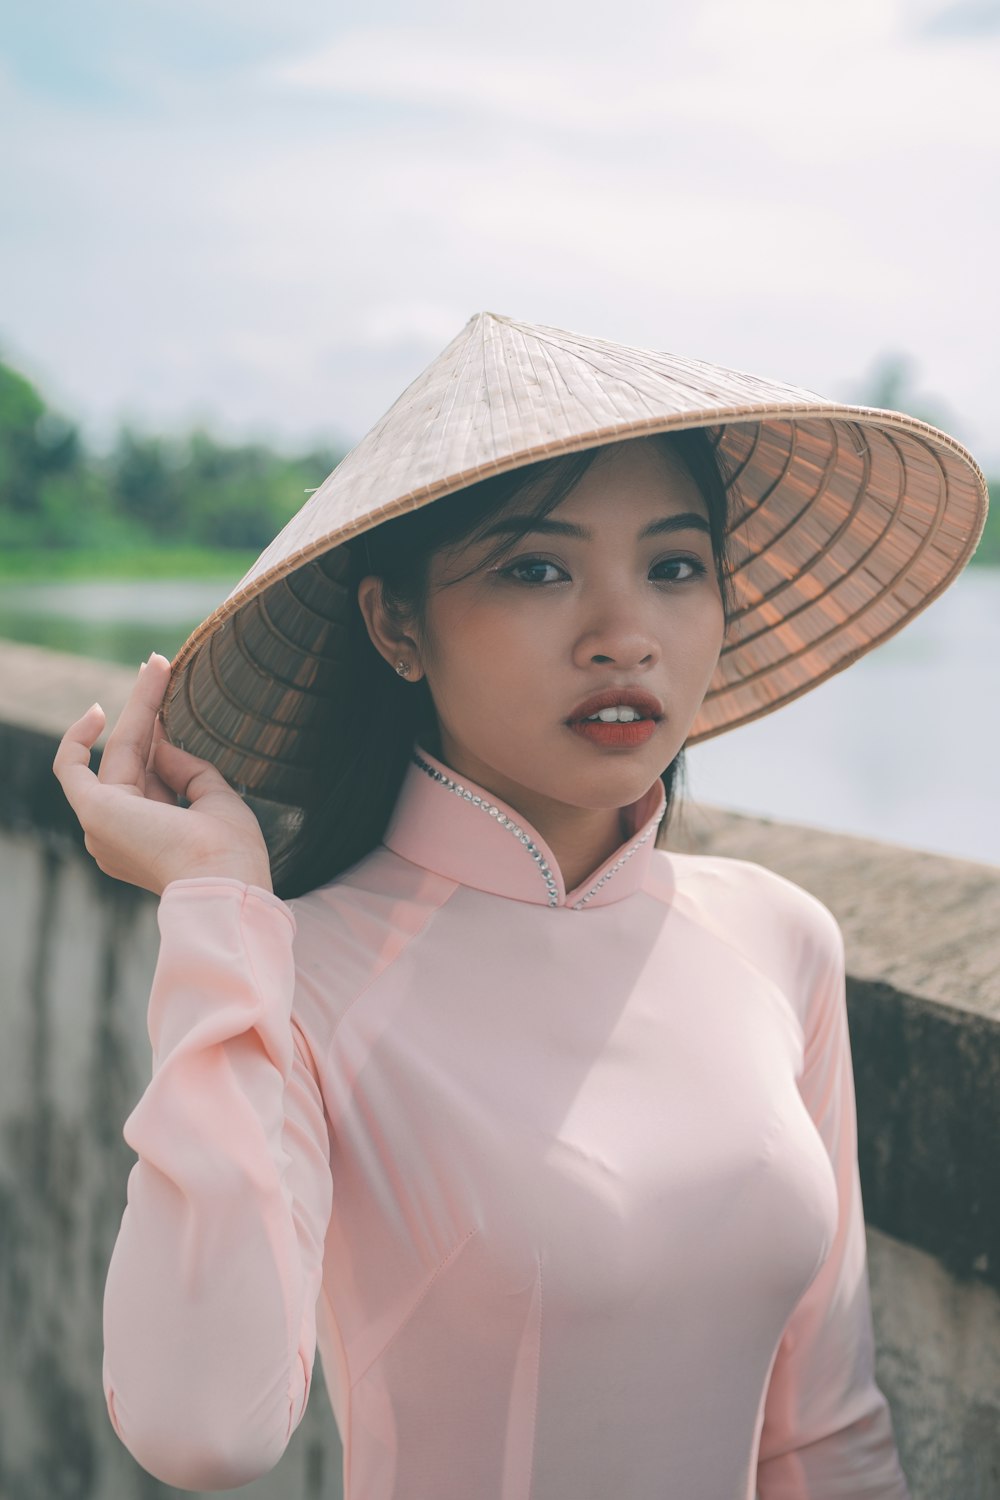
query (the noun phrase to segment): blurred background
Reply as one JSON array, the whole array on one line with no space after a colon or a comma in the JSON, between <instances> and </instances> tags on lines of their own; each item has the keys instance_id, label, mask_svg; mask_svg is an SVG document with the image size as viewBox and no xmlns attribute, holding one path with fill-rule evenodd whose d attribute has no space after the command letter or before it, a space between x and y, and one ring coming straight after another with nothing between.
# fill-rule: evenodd
<instances>
[{"instance_id":1,"label":"blurred background","mask_svg":"<svg viewBox=\"0 0 1000 1500\"><path fill-rule=\"evenodd\" d=\"M939 424L968 445L989 476L1000 473L996 242L1000 164L1000 4L995 0L753 0L604 5L511 1L488 15L450 0L365 4L93 0L88 4L7 8L0 65L3 311L0 315L0 634L136 665L152 648L171 655L302 501L475 310L486 309L779 377L832 398L900 408ZM952 588L883 648L781 712L688 752L689 798L1000 864L1000 781L995 772L1000 713L1000 514L994 512L974 560Z\"/></svg>"}]
</instances>

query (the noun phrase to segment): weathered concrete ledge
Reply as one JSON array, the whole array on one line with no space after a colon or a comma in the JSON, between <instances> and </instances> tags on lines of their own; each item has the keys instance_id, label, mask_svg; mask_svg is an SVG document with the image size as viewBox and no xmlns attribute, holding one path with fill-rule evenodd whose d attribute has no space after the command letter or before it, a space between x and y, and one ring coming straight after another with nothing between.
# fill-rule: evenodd
<instances>
[{"instance_id":1,"label":"weathered concrete ledge","mask_svg":"<svg viewBox=\"0 0 1000 1500\"><path fill-rule=\"evenodd\" d=\"M52 758L64 730L98 700L106 713L109 727L114 725L135 680L135 673L116 665L13 642L0 641L0 827L10 831L31 831L65 836L83 848L79 827L51 771ZM97 745L98 752L106 736L102 736Z\"/></svg>"}]
</instances>

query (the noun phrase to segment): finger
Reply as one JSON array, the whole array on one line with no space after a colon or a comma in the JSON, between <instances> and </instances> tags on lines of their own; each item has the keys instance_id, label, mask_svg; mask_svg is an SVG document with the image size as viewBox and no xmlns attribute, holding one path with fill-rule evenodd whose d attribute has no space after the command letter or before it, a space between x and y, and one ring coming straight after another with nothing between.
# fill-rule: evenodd
<instances>
[{"instance_id":1,"label":"finger","mask_svg":"<svg viewBox=\"0 0 1000 1500\"><path fill-rule=\"evenodd\" d=\"M226 791L236 796L220 772L209 762L181 749L164 738L157 746L156 759L156 772L161 779L180 796L192 803L212 792Z\"/></svg>"},{"instance_id":2,"label":"finger","mask_svg":"<svg viewBox=\"0 0 1000 1500\"><path fill-rule=\"evenodd\" d=\"M147 760L147 768L151 768L154 757L157 744L166 738L162 720L158 714L154 720L149 757Z\"/></svg>"},{"instance_id":3,"label":"finger","mask_svg":"<svg viewBox=\"0 0 1000 1500\"><path fill-rule=\"evenodd\" d=\"M140 670L128 700L104 748L98 775L100 782L132 786L142 792L145 768L150 751L154 724L169 677L169 663L166 658L154 653Z\"/></svg>"},{"instance_id":4,"label":"finger","mask_svg":"<svg viewBox=\"0 0 1000 1500\"><path fill-rule=\"evenodd\" d=\"M78 812L80 799L97 779L90 767L91 751L105 724L106 717L100 705L95 703L67 729L61 739L53 761L53 771L74 811Z\"/></svg>"},{"instance_id":5,"label":"finger","mask_svg":"<svg viewBox=\"0 0 1000 1500\"><path fill-rule=\"evenodd\" d=\"M156 771L156 746L163 743L163 724L158 717L153 727L153 743L150 748L150 756L145 764L145 793L152 802L165 802L171 807L177 807L177 795Z\"/></svg>"},{"instance_id":6,"label":"finger","mask_svg":"<svg viewBox=\"0 0 1000 1500\"><path fill-rule=\"evenodd\" d=\"M145 773L145 794L148 799L172 805L177 805L177 796L156 772L154 764L158 745L165 742L165 733L161 719L157 716L154 722L151 746Z\"/></svg>"}]
</instances>

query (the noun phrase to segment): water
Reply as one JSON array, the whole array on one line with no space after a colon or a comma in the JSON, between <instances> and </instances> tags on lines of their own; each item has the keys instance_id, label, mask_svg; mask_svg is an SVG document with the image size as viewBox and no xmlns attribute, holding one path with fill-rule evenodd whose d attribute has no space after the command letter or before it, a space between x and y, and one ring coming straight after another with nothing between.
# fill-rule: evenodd
<instances>
[{"instance_id":1,"label":"water","mask_svg":"<svg viewBox=\"0 0 1000 1500\"><path fill-rule=\"evenodd\" d=\"M953 585L893 638L811 692L762 719L688 750L688 797L708 803L1000 865L1000 568L966 568Z\"/></svg>"},{"instance_id":2,"label":"water","mask_svg":"<svg viewBox=\"0 0 1000 1500\"><path fill-rule=\"evenodd\" d=\"M217 580L79 581L4 585L0 593L0 636L137 667L153 650L172 658L194 628L223 601L237 581L236 577Z\"/></svg>"},{"instance_id":3,"label":"water","mask_svg":"<svg viewBox=\"0 0 1000 1500\"><path fill-rule=\"evenodd\" d=\"M688 799L1000 865L1000 669L1000 568L967 568L949 590L892 639L821 686L774 713L688 751ZM192 629L223 600L236 579L216 581L83 582L6 586L0 602L0 635L137 666L153 649L172 657Z\"/></svg>"}]
</instances>

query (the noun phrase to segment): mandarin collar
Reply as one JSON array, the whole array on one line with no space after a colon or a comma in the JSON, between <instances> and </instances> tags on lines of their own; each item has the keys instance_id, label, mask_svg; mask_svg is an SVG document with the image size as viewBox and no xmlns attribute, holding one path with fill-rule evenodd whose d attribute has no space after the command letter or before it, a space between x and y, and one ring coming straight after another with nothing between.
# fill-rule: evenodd
<instances>
[{"instance_id":1,"label":"mandarin collar","mask_svg":"<svg viewBox=\"0 0 1000 1500\"><path fill-rule=\"evenodd\" d=\"M409 861L456 882L489 893L534 904L578 910L603 906L623 899L642 887L655 844L655 834L665 812L667 794L659 777L642 797L623 809L630 832L608 859L568 893L555 857L540 833L510 806L468 778L457 779L449 767L416 744L383 839L385 846Z\"/></svg>"}]
</instances>

